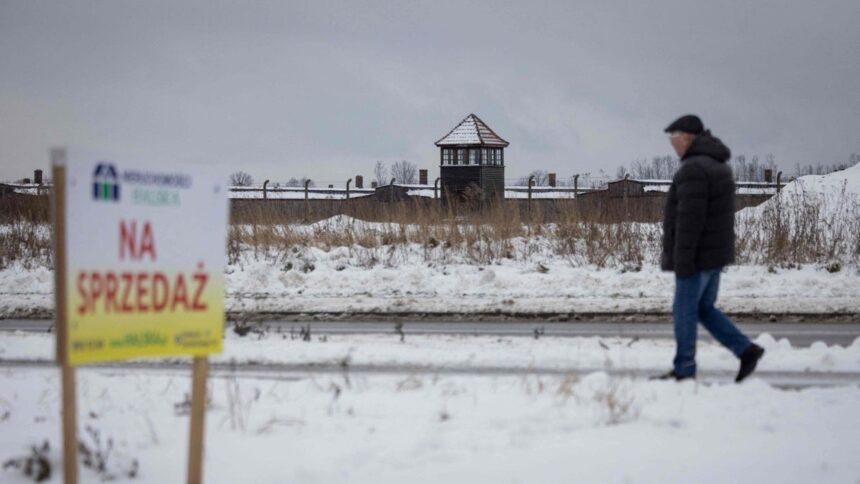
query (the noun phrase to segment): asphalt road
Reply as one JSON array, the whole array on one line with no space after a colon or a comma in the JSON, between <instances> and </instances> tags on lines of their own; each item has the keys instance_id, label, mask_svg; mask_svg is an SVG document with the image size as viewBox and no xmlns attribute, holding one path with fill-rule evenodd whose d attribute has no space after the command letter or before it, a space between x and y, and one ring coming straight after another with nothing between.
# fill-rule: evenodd
<instances>
[{"instance_id":1,"label":"asphalt road","mask_svg":"<svg viewBox=\"0 0 860 484\"><path fill-rule=\"evenodd\" d=\"M582 322L542 322L536 321L518 322L514 321L498 322L452 322L428 321L395 323L362 321L358 322L342 321L326 322L265 321L257 323L272 330L279 326L282 331L298 330L302 327L310 326L312 334L374 334L395 333L397 324L402 324L402 330L406 335L433 334L511 336L533 336L536 330L542 331L544 336L573 337L610 337L671 339L673 335L671 323L604 322L606 323ZM753 338L762 333L768 333L777 339L786 338L796 347L806 347L817 341L845 346L852 344L860 335L860 323L755 323L739 325L744 332ZM42 332L49 331L53 323L49 320L0 320L0 331L15 331ZM699 339L710 340L710 335L700 327Z\"/></svg>"}]
</instances>

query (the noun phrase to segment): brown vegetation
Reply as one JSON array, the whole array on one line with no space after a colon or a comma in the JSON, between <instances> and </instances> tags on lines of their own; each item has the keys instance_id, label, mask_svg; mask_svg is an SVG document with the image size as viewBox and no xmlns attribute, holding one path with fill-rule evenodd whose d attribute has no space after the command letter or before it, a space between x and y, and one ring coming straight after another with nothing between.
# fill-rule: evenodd
<instances>
[{"instance_id":1,"label":"brown vegetation","mask_svg":"<svg viewBox=\"0 0 860 484\"><path fill-rule=\"evenodd\" d=\"M368 264L397 261L397 252L412 246L421 248L425 261L447 263L455 260L469 263L486 264L503 259L527 260L536 255L564 257L573 264L636 270L646 263L658 264L663 230L659 224L631 222L619 205L594 205L585 210L573 205L548 219L544 210L528 210L527 205L509 203L479 207L445 206L410 200L390 204L356 205L348 214L356 219L377 221L369 224L346 224L323 221L309 225L283 223L278 213L262 206L255 212L246 213L242 221L231 226L230 238L231 256L236 261L242 250L277 254L309 247L327 250L337 247L374 250L368 257ZM839 210L824 206L828 202L812 197L805 203L763 210L759 216L739 215L737 219L737 262L743 264L760 264L788 267L804 264L857 264L860 259L860 204L857 199L846 194L838 200Z\"/></svg>"},{"instance_id":2,"label":"brown vegetation","mask_svg":"<svg viewBox=\"0 0 860 484\"><path fill-rule=\"evenodd\" d=\"M309 247L327 251L344 247L358 264L369 267L378 264L395 267L417 252L426 263L460 263L489 264L505 259L522 261L560 257L577 266L613 267L623 270L639 270L643 264L655 264L659 261L662 228L658 223L629 222L631 207L618 204L577 205L563 201L554 205L552 212L536 203L530 208L526 200L484 205L471 204L443 205L424 198L390 203L363 199L346 206L345 215L370 223L349 223L350 218L303 223L273 205L261 203L246 206L239 212L234 211L228 239L229 263L238 263L244 255L283 261L301 256ZM775 204L752 217L743 211L737 218L737 263L787 267L814 264L833 270L860 262L860 205L856 197L843 194L842 198L823 200L816 197L786 206ZM18 206L19 212L4 212L5 223L0 226L0 268L16 262L28 267L35 265L52 266L50 229L44 222L46 207ZM305 222L315 219L312 209L304 214Z\"/></svg>"}]
</instances>

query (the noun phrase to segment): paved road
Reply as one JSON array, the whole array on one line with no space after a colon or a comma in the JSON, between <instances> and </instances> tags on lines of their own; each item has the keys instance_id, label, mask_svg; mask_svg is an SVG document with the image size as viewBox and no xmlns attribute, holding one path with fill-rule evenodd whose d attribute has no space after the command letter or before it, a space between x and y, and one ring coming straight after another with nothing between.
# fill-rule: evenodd
<instances>
[{"instance_id":1,"label":"paved road","mask_svg":"<svg viewBox=\"0 0 860 484\"><path fill-rule=\"evenodd\" d=\"M406 335L429 334L488 335L499 336L532 336L537 328L546 336L577 337L585 336L657 338L669 339L673 337L672 326L668 323L609 322L604 323L582 322L539 322L535 321L519 322L453 322L425 321L421 322L402 322L402 330ZM845 346L849 345L860 336L860 323L757 323L739 325L749 336L754 337L767 332L777 339L786 338L796 347L806 347L817 341ZM355 322L343 321L327 322L265 321L257 324L274 328L279 325L282 331L297 330L303 326L310 326L312 334L369 334L392 333L396 331L396 322ZM52 324L50 320L0 320L0 331L28 331L39 332L48 331ZM711 339L705 330L700 328L700 338L704 340Z\"/></svg>"}]
</instances>

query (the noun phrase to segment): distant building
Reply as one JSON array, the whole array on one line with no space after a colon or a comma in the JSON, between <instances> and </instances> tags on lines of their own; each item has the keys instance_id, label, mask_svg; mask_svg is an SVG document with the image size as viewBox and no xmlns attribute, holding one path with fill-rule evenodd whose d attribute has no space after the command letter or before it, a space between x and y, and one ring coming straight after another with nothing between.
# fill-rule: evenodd
<instances>
[{"instance_id":1,"label":"distant building","mask_svg":"<svg viewBox=\"0 0 860 484\"><path fill-rule=\"evenodd\" d=\"M608 182L606 188L601 190L594 190L578 195L581 197L590 199L603 198L636 198L648 196L662 196L662 192L647 189L646 184L642 181L630 179L626 177L624 179Z\"/></svg>"},{"instance_id":2,"label":"distant building","mask_svg":"<svg viewBox=\"0 0 860 484\"><path fill-rule=\"evenodd\" d=\"M8 196L13 196L11 195L15 194L15 190L12 186L5 184L0 184L0 198L4 198Z\"/></svg>"},{"instance_id":3,"label":"distant building","mask_svg":"<svg viewBox=\"0 0 860 484\"><path fill-rule=\"evenodd\" d=\"M453 199L462 200L491 200L495 198L504 198L504 175L505 163L504 150L509 144L474 114L470 114L444 137L435 143L440 149L440 163L441 189L443 200Z\"/></svg>"}]
</instances>

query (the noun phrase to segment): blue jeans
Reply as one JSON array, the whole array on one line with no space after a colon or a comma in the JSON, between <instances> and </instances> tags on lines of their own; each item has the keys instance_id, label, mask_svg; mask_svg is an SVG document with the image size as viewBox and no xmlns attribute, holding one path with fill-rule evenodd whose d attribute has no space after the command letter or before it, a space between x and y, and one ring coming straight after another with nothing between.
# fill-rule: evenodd
<instances>
[{"instance_id":1,"label":"blue jeans","mask_svg":"<svg viewBox=\"0 0 860 484\"><path fill-rule=\"evenodd\" d=\"M700 271L688 278L676 278L676 285L673 308L674 330L677 348L673 364L676 374L683 376L694 376L696 372L695 358L697 334L697 322L701 322L716 340L739 357L751 344L750 340L719 310L714 307L718 294L721 269Z\"/></svg>"}]
</instances>

